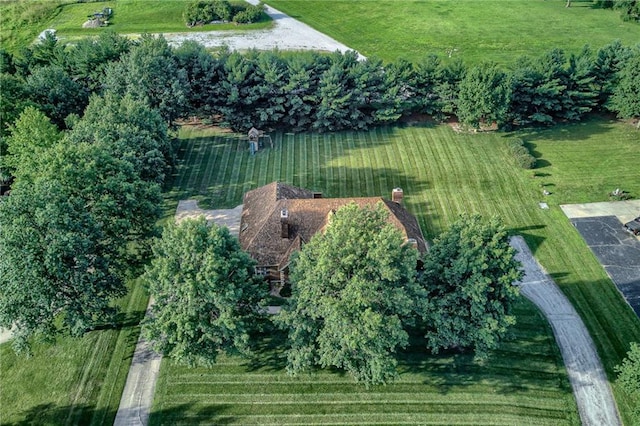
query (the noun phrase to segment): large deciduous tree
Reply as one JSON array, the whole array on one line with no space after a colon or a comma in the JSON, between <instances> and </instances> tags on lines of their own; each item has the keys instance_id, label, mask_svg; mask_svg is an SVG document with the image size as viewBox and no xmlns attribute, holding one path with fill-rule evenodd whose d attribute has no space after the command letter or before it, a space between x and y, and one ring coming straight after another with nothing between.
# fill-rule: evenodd
<instances>
[{"instance_id":1,"label":"large deciduous tree","mask_svg":"<svg viewBox=\"0 0 640 426\"><path fill-rule=\"evenodd\" d=\"M174 154L166 123L157 111L149 107L143 101L135 100L129 93L123 97L119 97L110 92L101 97L96 96L92 97L83 117L73 127L66 138L73 143L81 143L102 144L114 157L128 161L143 180L162 184L174 161Z\"/></svg>"},{"instance_id":2,"label":"large deciduous tree","mask_svg":"<svg viewBox=\"0 0 640 426\"><path fill-rule=\"evenodd\" d=\"M337 210L331 217L330 222L323 234L318 234L295 255L291 265L292 297L278 319L280 325L289 331L288 372L295 374L317 366L342 368L347 371L359 382L367 384L385 383L396 376L396 351L408 345L408 335L404 327L412 316L420 290L415 281L417 250L404 243L402 234L387 220L387 212L380 204L375 208L360 208L353 203Z\"/></svg>"},{"instance_id":3,"label":"large deciduous tree","mask_svg":"<svg viewBox=\"0 0 640 426\"><path fill-rule=\"evenodd\" d=\"M25 87L30 99L37 104L40 109L61 129L65 128L65 119L71 114L81 114L88 102L88 92L79 84L72 79L61 66L55 65L47 66L36 68L31 75L27 77Z\"/></svg>"},{"instance_id":4,"label":"large deciduous tree","mask_svg":"<svg viewBox=\"0 0 640 426\"><path fill-rule=\"evenodd\" d=\"M7 146L8 154L3 159L3 165L7 167L18 180L25 182L33 182L40 173L45 164L43 162L45 152L60 140L61 135L56 126L49 121L48 117L34 107L27 107L20 115L14 124L9 127L11 136L7 138Z\"/></svg>"},{"instance_id":5,"label":"large deciduous tree","mask_svg":"<svg viewBox=\"0 0 640 426\"><path fill-rule=\"evenodd\" d=\"M463 216L435 241L424 261L424 271L421 280L428 295L428 307L424 314L427 346L436 353L444 348L473 349L477 359L484 359L490 350L496 348L501 338L505 336L509 327L515 323L515 318L511 313L511 306L519 292L513 284L523 276L519 263L515 258L515 250L509 244L507 233L496 218L485 223L479 215Z\"/></svg>"},{"instance_id":6,"label":"large deciduous tree","mask_svg":"<svg viewBox=\"0 0 640 426\"><path fill-rule=\"evenodd\" d=\"M505 72L500 71L495 64L484 64L470 69L460 83L457 114L460 121L477 129L482 124L497 123L499 127L505 122L510 102L510 91Z\"/></svg>"},{"instance_id":7,"label":"large deciduous tree","mask_svg":"<svg viewBox=\"0 0 640 426\"><path fill-rule=\"evenodd\" d=\"M33 336L48 338L64 330L74 335L80 335L96 323L110 320L114 310L110 305L114 298L124 295L126 291L113 256L112 248L104 244L104 232L99 218L86 209L86 200L68 193L59 181L39 181L17 190L0 202L0 300L0 327L7 328L15 327L13 345L17 352L29 350L29 339Z\"/></svg>"},{"instance_id":8,"label":"large deciduous tree","mask_svg":"<svg viewBox=\"0 0 640 426\"><path fill-rule=\"evenodd\" d=\"M214 225L209 227L202 216L196 220L186 220L178 224L171 224L165 228L162 238L157 241L153 249L155 257L143 277L155 301L143 330L157 351L187 365L210 365L215 363L219 351L238 351L245 354L249 349L249 334L261 310L260 303L266 293L264 282L255 278L253 269L254 261L240 247L236 238L230 235L228 229Z\"/></svg>"}]
</instances>

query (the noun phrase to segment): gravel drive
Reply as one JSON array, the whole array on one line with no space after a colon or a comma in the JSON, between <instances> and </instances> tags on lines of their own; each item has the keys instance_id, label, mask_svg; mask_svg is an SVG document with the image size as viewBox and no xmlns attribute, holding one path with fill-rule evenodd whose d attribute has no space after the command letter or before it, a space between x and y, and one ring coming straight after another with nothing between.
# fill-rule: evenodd
<instances>
[{"instance_id":1,"label":"gravel drive","mask_svg":"<svg viewBox=\"0 0 640 426\"><path fill-rule=\"evenodd\" d=\"M274 21L275 27L267 30L247 31L217 31L174 33L167 33L163 35L170 44L178 45L188 40L193 40L209 48L227 46L231 49L243 51L254 48L258 50L270 50L274 49L287 50L311 50L332 52L337 51L346 52L352 49L303 23L294 19L271 7L266 6L266 12ZM250 3L257 4L258 0L246 0ZM363 55L358 54L360 59L365 59Z\"/></svg>"},{"instance_id":2,"label":"gravel drive","mask_svg":"<svg viewBox=\"0 0 640 426\"><path fill-rule=\"evenodd\" d=\"M551 325L563 358L573 390L583 426L617 426L622 424L618 416L617 408L607 378L591 337L583 322L567 298L537 262L522 237L517 236L511 238L511 245L518 250L517 258L523 264L525 276L519 286L522 294L540 309Z\"/></svg>"}]
</instances>

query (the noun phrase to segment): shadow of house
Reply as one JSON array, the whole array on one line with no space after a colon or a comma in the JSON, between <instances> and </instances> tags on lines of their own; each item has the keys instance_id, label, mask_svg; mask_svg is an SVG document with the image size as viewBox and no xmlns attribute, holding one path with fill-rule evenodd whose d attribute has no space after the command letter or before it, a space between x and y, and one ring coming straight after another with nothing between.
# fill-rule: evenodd
<instances>
[{"instance_id":1,"label":"shadow of house","mask_svg":"<svg viewBox=\"0 0 640 426\"><path fill-rule=\"evenodd\" d=\"M403 191L399 188L394 189L390 200L379 197L324 198L319 193L277 182L269 184L246 193L244 197L239 236L240 244L257 262L256 273L264 277L270 284L273 292L277 295L288 280L290 257L317 233L323 231L329 223L332 214L341 207L353 203L361 207L372 207L381 203L389 213L388 220L401 231L407 243L411 244L422 253L427 250L427 245L416 218L402 206Z\"/></svg>"}]
</instances>

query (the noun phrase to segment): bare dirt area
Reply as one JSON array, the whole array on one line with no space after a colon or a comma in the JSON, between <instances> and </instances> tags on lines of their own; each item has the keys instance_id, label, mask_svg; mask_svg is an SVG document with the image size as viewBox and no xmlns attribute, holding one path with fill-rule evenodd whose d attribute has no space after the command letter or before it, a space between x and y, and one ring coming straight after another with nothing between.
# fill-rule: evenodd
<instances>
[{"instance_id":1,"label":"bare dirt area","mask_svg":"<svg viewBox=\"0 0 640 426\"><path fill-rule=\"evenodd\" d=\"M266 6L266 13L273 19L275 27L267 30L247 31L212 31L181 33L168 33L163 35L170 44L178 45L188 40L193 40L208 48L213 48L226 46L233 50L245 51L250 49L265 50L271 50L275 49L299 51L310 50L331 52L338 51L343 52L354 50L305 24L294 19L271 7ZM259 0L246 0L250 3L257 4ZM358 54L360 59L364 59L364 56Z\"/></svg>"},{"instance_id":2,"label":"bare dirt area","mask_svg":"<svg viewBox=\"0 0 640 426\"><path fill-rule=\"evenodd\" d=\"M523 265L525 276L519 284L521 294L534 303L542 312L551 324L566 367L576 400L582 424L586 426L621 425L614 398L601 362L592 339L582 320L568 300L554 282L536 261L523 238L518 236L511 238L511 244L518 252L517 258Z\"/></svg>"}]
</instances>

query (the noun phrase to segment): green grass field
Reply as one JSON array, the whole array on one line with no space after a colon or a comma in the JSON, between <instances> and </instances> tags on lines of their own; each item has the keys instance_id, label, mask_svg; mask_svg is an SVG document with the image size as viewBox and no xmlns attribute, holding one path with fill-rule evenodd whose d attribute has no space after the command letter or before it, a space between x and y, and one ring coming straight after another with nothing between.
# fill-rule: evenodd
<instances>
[{"instance_id":1,"label":"green grass field","mask_svg":"<svg viewBox=\"0 0 640 426\"><path fill-rule=\"evenodd\" d=\"M357 0L266 0L268 4L308 24L367 56L376 56L386 60L404 58L416 61L431 53L447 57L450 50L453 58L458 57L471 64L487 60L508 64L521 55L535 56L556 47L575 53L587 43L596 49L618 38L630 46L640 41L640 25L621 21L618 12L591 8L592 1L573 1L571 8L565 8L566 0L459 0L455 1L433 0L429 1Z\"/></svg>"},{"instance_id":2,"label":"green grass field","mask_svg":"<svg viewBox=\"0 0 640 426\"><path fill-rule=\"evenodd\" d=\"M630 126L612 121L594 120L545 130L518 134L530 144L539 158L540 166L535 172L516 168L507 148L508 135L503 133L457 134L448 125L432 126L384 127L365 132L273 134L276 149L267 149L254 156L249 155L245 141L236 136L222 135L190 127L182 129L181 164L175 177L175 187L168 195L174 201L190 197L199 198L203 207L229 208L241 203L243 193L250 189L277 180L319 191L329 197L389 195L394 186L404 187L406 205L417 217L427 238L435 237L462 212L477 212L501 217L511 232L523 235L536 256L568 296L582 316L593 337L610 379L614 379L613 368L624 357L630 341L640 341L640 321L622 299L604 271L558 206L563 203L607 200L610 190L619 186L637 196L640 192L638 133ZM632 401L627 401L614 382L613 387L620 410L627 421ZM170 383L186 373L164 364L163 383ZM163 412L165 404L170 404L172 391L166 391L155 409ZM185 411L192 414L203 408L209 396L205 396ZM514 344L516 352L529 345L523 341ZM543 200L550 205L550 210L541 210L538 205ZM553 193L547 197L542 196L543 186ZM474 412L476 405L470 402L467 414ZM483 396L495 392L485 388Z\"/></svg>"},{"instance_id":3,"label":"green grass field","mask_svg":"<svg viewBox=\"0 0 640 426\"><path fill-rule=\"evenodd\" d=\"M33 349L33 356L27 359L14 353L9 342L0 346L0 424L81 425L112 425L119 405L133 351L139 332L138 323L143 316L148 298L141 286L137 285L120 303L122 313L119 319L119 328L89 332L81 338L61 337L53 344L36 344Z\"/></svg>"},{"instance_id":4,"label":"green grass field","mask_svg":"<svg viewBox=\"0 0 640 426\"><path fill-rule=\"evenodd\" d=\"M182 13L187 2L174 0L170 1L162 0L120 0L101 3L83 3L64 6L63 10L53 19L47 23L48 27L57 29L59 38L74 38L98 33L105 29L82 29L82 25L87 19L87 15L101 10L105 7L111 7L114 12L108 28L119 33L125 34L187 32L217 30L252 30L266 28L274 24L271 20L245 25L225 24L188 28L183 20Z\"/></svg>"},{"instance_id":5,"label":"green grass field","mask_svg":"<svg viewBox=\"0 0 640 426\"><path fill-rule=\"evenodd\" d=\"M83 29L82 24L87 20L87 16L108 7L113 8L113 16L107 29L123 34L186 32L218 30L238 30L242 31L269 28L274 24L267 16L264 21L245 25L225 24L188 28L183 21L182 15L186 2L181 0L124 0L82 3L70 3L74 0L0 0L0 39L4 48L10 51L15 52L33 42L40 32L50 27L57 30L56 35L64 41L69 41L83 37L96 35L107 28Z\"/></svg>"},{"instance_id":6,"label":"green grass field","mask_svg":"<svg viewBox=\"0 0 640 426\"><path fill-rule=\"evenodd\" d=\"M368 389L354 383L351 377L340 372L327 370L291 377L284 372L281 346L284 339L278 333L258 340L259 350L252 359L224 357L211 369L192 369L175 365L169 361L163 361L150 425L198 424L286 425L339 424L506 424L579 425L578 415L565 372L548 325L528 302L522 301L516 309L519 321L513 342L506 342L495 352L486 366L480 367L472 363L471 356L452 353L429 357L416 348L401 354L399 381L385 386L373 386Z\"/></svg>"}]
</instances>

